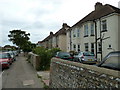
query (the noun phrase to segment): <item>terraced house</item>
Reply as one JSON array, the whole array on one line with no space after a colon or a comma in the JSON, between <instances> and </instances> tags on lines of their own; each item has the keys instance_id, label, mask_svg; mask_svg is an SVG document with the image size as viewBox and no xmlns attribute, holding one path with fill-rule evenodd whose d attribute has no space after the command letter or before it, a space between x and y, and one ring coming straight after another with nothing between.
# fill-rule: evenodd
<instances>
[{"instance_id":1,"label":"terraced house","mask_svg":"<svg viewBox=\"0 0 120 90\"><path fill-rule=\"evenodd\" d=\"M95 10L90 13L78 22L72 26L68 31L67 29L67 52L71 51L73 50L77 52L80 51L90 51L94 53L99 60L110 52L112 51L116 51L120 50L119 46L119 42L120 26L120 9L108 4L103 5L102 3L98 2L95 5Z\"/></svg>"}]
</instances>

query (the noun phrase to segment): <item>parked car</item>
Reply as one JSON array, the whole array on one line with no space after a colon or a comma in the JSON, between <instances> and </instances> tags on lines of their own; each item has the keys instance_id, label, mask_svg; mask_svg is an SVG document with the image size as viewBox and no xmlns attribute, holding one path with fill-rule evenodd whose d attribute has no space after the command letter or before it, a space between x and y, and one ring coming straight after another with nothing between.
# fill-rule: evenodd
<instances>
[{"instance_id":1,"label":"parked car","mask_svg":"<svg viewBox=\"0 0 120 90\"><path fill-rule=\"evenodd\" d=\"M9 53L5 53L4 52L0 53L0 63L2 67L2 69L7 68L9 68L10 64L12 63L10 54Z\"/></svg>"},{"instance_id":2,"label":"parked car","mask_svg":"<svg viewBox=\"0 0 120 90\"><path fill-rule=\"evenodd\" d=\"M73 59L73 57L69 54L71 53L65 52L57 52L56 57L56 58L60 58L65 60L69 60L72 61Z\"/></svg>"},{"instance_id":3,"label":"parked car","mask_svg":"<svg viewBox=\"0 0 120 90\"><path fill-rule=\"evenodd\" d=\"M12 61L12 62L16 61L16 56L14 52L12 51L7 52L11 55Z\"/></svg>"},{"instance_id":4,"label":"parked car","mask_svg":"<svg viewBox=\"0 0 120 90\"><path fill-rule=\"evenodd\" d=\"M96 64L97 60L95 57L96 56L92 53L87 51L82 51L80 52L76 55L74 55L74 61L76 62L85 63L92 64Z\"/></svg>"},{"instance_id":5,"label":"parked car","mask_svg":"<svg viewBox=\"0 0 120 90\"><path fill-rule=\"evenodd\" d=\"M15 54L13 55L18 56L18 51L17 50L12 52Z\"/></svg>"},{"instance_id":6,"label":"parked car","mask_svg":"<svg viewBox=\"0 0 120 90\"><path fill-rule=\"evenodd\" d=\"M120 51L113 51L115 52L110 52L109 54L105 56L99 64L97 64L98 67L102 67L112 69L119 70L120 72Z\"/></svg>"}]
</instances>

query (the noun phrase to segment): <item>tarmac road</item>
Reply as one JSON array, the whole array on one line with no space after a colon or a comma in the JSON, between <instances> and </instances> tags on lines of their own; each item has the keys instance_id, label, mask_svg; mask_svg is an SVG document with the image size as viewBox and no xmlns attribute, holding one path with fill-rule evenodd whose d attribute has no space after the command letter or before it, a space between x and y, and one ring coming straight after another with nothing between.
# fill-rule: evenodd
<instances>
[{"instance_id":1,"label":"tarmac road","mask_svg":"<svg viewBox=\"0 0 120 90\"><path fill-rule=\"evenodd\" d=\"M43 88L44 85L43 84L37 76L36 71L32 66L31 64L27 62L25 57L23 57L23 54L20 54L17 58L16 56L16 61L11 65L9 69L5 69L3 72L2 77L2 88Z\"/></svg>"}]
</instances>

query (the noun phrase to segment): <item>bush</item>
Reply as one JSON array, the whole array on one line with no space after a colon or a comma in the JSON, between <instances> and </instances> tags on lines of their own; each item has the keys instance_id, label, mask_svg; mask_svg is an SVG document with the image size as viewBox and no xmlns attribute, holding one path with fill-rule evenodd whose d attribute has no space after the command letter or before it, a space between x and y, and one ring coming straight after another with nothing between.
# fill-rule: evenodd
<instances>
[{"instance_id":1,"label":"bush","mask_svg":"<svg viewBox=\"0 0 120 90\"><path fill-rule=\"evenodd\" d=\"M33 49L33 53L34 53L40 56L40 61L41 59L40 63L40 67L36 70L48 70L50 67L51 58L56 55L54 54L59 51L60 51L60 49L54 48L49 50L42 47L35 47L37 48Z\"/></svg>"},{"instance_id":2,"label":"bush","mask_svg":"<svg viewBox=\"0 0 120 90\"><path fill-rule=\"evenodd\" d=\"M55 56L57 52L62 51L58 48L53 48L49 50L48 50L51 54L52 58L53 57Z\"/></svg>"}]
</instances>

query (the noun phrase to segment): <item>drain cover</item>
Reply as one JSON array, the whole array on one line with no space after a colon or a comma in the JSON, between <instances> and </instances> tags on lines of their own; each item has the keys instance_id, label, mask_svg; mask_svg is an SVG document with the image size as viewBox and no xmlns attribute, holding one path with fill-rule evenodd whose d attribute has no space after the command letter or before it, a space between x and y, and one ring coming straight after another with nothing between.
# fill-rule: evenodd
<instances>
[{"instance_id":1,"label":"drain cover","mask_svg":"<svg viewBox=\"0 0 120 90\"><path fill-rule=\"evenodd\" d=\"M32 85L34 84L34 80L26 80L24 81L23 82L24 87L25 86Z\"/></svg>"}]
</instances>

